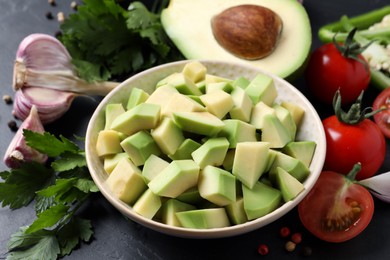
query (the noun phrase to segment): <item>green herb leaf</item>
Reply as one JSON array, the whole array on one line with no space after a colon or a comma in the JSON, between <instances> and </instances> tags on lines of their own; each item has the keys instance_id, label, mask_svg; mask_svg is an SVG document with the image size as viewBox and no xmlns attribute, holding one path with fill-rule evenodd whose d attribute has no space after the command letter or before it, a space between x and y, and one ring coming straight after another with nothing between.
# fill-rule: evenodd
<instances>
[{"instance_id":1,"label":"green herb leaf","mask_svg":"<svg viewBox=\"0 0 390 260\"><path fill-rule=\"evenodd\" d=\"M87 242L90 240L93 234L92 226L90 221L80 218L75 217L69 222L60 229L58 233L58 239L60 244L61 250L61 254L62 256L70 254L73 249L79 244L80 240Z\"/></svg>"},{"instance_id":2,"label":"green herb leaf","mask_svg":"<svg viewBox=\"0 0 390 260\"><path fill-rule=\"evenodd\" d=\"M27 145L33 148L42 153L46 154L50 157L55 157L60 155L66 152L71 152L76 153L80 151L77 145L61 135L59 139L55 136L47 132L42 134L25 129L23 132Z\"/></svg>"},{"instance_id":3,"label":"green herb leaf","mask_svg":"<svg viewBox=\"0 0 390 260\"><path fill-rule=\"evenodd\" d=\"M22 227L19 231L12 235L10 240L8 243L8 248L10 252L8 256L7 255L7 260L45 259L52 260L57 259L57 255L60 253L60 249L58 241L53 231L42 230L32 233L26 233L26 227Z\"/></svg>"},{"instance_id":4,"label":"green herb leaf","mask_svg":"<svg viewBox=\"0 0 390 260\"><path fill-rule=\"evenodd\" d=\"M77 167L82 167L87 166L86 160L84 155L82 154L65 152L65 153L60 156L62 157L58 159L53 162L52 162L51 166L54 170L58 172L62 172L72 170L76 168Z\"/></svg>"},{"instance_id":5,"label":"green herb leaf","mask_svg":"<svg viewBox=\"0 0 390 260\"><path fill-rule=\"evenodd\" d=\"M78 179L74 186L85 193L94 192L98 192L99 190L95 183L91 180L87 179Z\"/></svg>"},{"instance_id":6,"label":"green herb leaf","mask_svg":"<svg viewBox=\"0 0 390 260\"><path fill-rule=\"evenodd\" d=\"M59 204L54 206L53 206L46 210L38 214L38 218L25 230L25 233L29 234L45 228L48 228L53 226L68 214L69 206L67 206L63 204Z\"/></svg>"},{"instance_id":7,"label":"green herb leaf","mask_svg":"<svg viewBox=\"0 0 390 260\"><path fill-rule=\"evenodd\" d=\"M37 163L24 163L20 168L16 169L11 169L11 171L7 173L8 177L4 183L0 183L0 199L3 207L9 205L11 209L16 209L28 205L35 197L37 191L48 185L52 181L54 174L52 170L46 168L42 165Z\"/></svg>"}]
</instances>

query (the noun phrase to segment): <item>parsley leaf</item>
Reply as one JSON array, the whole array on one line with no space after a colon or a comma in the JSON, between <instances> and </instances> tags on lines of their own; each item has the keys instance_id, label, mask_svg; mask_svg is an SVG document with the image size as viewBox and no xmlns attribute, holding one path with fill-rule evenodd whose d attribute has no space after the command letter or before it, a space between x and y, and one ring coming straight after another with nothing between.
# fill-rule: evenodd
<instances>
[{"instance_id":1,"label":"parsley leaf","mask_svg":"<svg viewBox=\"0 0 390 260\"><path fill-rule=\"evenodd\" d=\"M68 213L69 206L67 206L63 204L59 204L54 206L53 206L46 210L38 214L38 218L25 230L25 233L29 234L43 229L46 228L51 227L54 225L67 215Z\"/></svg>"},{"instance_id":2,"label":"parsley leaf","mask_svg":"<svg viewBox=\"0 0 390 260\"><path fill-rule=\"evenodd\" d=\"M25 129L24 128L23 134L26 141L27 145L42 153L46 154L50 157L55 157L60 155L66 152L71 152L76 153L80 150L76 144L72 142L68 139L60 135L60 140L55 136L47 132L45 132L42 134Z\"/></svg>"},{"instance_id":3,"label":"parsley leaf","mask_svg":"<svg viewBox=\"0 0 390 260\"><path fill-rule=\"evenodd\" d=\"M87 242L91 239L93 233L92 226L90 221L80 218L75 217L65 225L59 230L58 238L61 248L61 254L62 256L70 254L73 248L79 244L80 240Z\"/></svg>"},{"instance_id":4,"label":"parsley leaf","mask_svg":"<svg viewBox=\"0 0 390 260\"><path fill-rule=\"evenodd\" d=\"M8 243L8 248L10 252L8 256L7 255L7 260L42 259L57 259L57 255L59 254L60 250L58 242L53 231L43 230L38 231L30 234L26 233L27 227L21 227L18 232L12 235L10 240Z\"/></svg>"},{"instance_id":5,"label":"parsley leaf","mask_svg":"<svg viewBox=\"0 0 390 260\"><path fill-rule=\"evenodd\" d=\"M78 167L82 167L87 166L86 162L85 157L83 154L77 153L68 153L66 152L60 156L62 157L58 159L53 162L52 162L51 166L54 170L58 172L62 172L72 170Z\"/></svg>"},{"instance_id":6,"label":"parsley leaf","mask_svg":"<svg viewBox=\"0 0 390 260\"><path fill-rule=\"evenodd\" d=\"M7 173L8 177L7 177L5 182L0 183L0 199L3 207L9 205L11 209L15 209L20 208L27 205L35 198L36 194L35 192L47 186L47 184L51 182L54 176L54 174L52 170L46 168L42 165L37 163L27 163L16 169L12 169Z\"/></svg>"}]
</instances>

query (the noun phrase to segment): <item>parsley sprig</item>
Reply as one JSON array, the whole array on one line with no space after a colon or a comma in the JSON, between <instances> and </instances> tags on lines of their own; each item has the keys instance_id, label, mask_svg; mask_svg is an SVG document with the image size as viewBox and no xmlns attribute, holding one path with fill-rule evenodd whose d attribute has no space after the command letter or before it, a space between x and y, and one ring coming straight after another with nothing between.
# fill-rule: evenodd
<instances>
[{"instance_id":1,"label":"parsley sprig","mask_svg":"<svg viewBox=\"0 0 390 260\"><path fill-rule=\"evenodd\" d=\"M24 129L24 136L28 145L42 153L46 154L52 159L49 167L36 163L24 163L20 168L7 171L0 172L0 177L5 181L0 184L0 201L3 207L8 206L14 210L28 205L34 200L37 218L28 226L21 227L10 239L8 245L9 254L7 260L22 259L53 259L70 254L75 247L82 241L87 242L91 239L93 232L91 221L77 216L77 211L92 194L99 190L91 178L87 168L84 152L73 142L63 136L57 137L47 132L42 134Z\"/></svg>"},{"instance_id":2,"label":"parsley sprig","mask_svg":"<svg viewBox=\"0 0 390 260\"><path fill-rule=\"evenodd\" d=\"M126 8L112 0L84 0L82 5L78 7L77 12L70 15L61 26L62 37L59 38L72 56L72 61L75 66L80 77L88 81L104 81L108 80L126 78L139 71L167 62L184 58L166 35L160 20L160 13L163 6L167 4L167 0L156 1L150 12L143 3L136 1L131 1L130 5Z\"/></svg>"}]
</instances>

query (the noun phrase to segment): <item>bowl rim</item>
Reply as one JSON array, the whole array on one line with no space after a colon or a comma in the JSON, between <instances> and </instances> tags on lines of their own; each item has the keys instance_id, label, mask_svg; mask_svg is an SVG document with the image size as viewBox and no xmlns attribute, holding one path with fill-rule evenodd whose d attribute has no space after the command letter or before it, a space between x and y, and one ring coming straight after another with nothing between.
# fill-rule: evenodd
<instances>
[{"instance_id":1,"label":"bowl rim","mask_svg":"<svg viewBox=\"0 0 390 260\"><path fill-rule=\"evenodd\" d=\"M131 82L143 77L148 74L157 72L163 68L174 68L196 60L184 60L167 63L145 70L130 77L121 83L107 95L101 101L95 110L88 124L86 133L85 150L87 164L92 178L102 194L115 208L128 218L137 223L156 231L169 235L186 238L218 238L235 236L253 231L262 227L280 218L292 210L309 192L313 187L319 176L325 160L326 148L326 139L321 120L316 110L307 98L295 87L284 79L253 66L232 62L202 59L198 61L205 65L219 64L220 65L228 65L232 67L239 67L246 70L250 70L267 75L289 87L305 104L306 107L314 117L317 123L321 125L318 129L319 140L315 140L317 144L315 154L320 154L316 162L315 169L316 173L311 172L309 176L304 182L305 189L296 198L291 201L285 202L273 211L259 218L240 224L227 227L207 229L200 229L177 227L168 225L154 220L148 219L140 215L133 211L131 206L118 199L113 196L103 180L101 180L95 170L95 165L93 155L93 148L90 143L95 122L100 116L102 110L109 102L112 97L123 88L126 88Z\"/></svg>"}]
</instances>

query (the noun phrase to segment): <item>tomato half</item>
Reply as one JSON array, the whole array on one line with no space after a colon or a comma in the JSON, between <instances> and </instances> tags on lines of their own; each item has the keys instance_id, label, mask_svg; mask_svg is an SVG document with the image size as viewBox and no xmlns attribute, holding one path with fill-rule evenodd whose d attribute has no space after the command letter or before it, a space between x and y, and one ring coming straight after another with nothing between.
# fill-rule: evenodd
<instances>
[{"instance_id":1,"label":"tomato half","mask_svg":"<svg viewBox=\"0 0 390 260\"><path fill-rule=\"evenodd\" d=\"M386 150L386 144L384 136L377 125L373 121L366 119L355 125L346 124L339 121L336 116L333 115L323 120L323 126L325 131L327 146L326 156L324 166L324 170L334 171L343 174L347 174L357 162L361 163L362 167L361 171L357 174L356 179L359 180L373 176L380 168L385 158Z\"/></svg>"},{"instance_id":2,"label":"tomato half","mask_svg":"<svg viewBox=\"0 0 390 260\"><path fill-rule=\"evenodd\" d=\"M351 58L347 58L343 56L333 43L328 43L315 50L311 55L305 72L305 77L309 91L320 101L331 106L336 91L340 89L342 100L342 104L349 104L356 100L360 93L367 88L370 81L370 72L364 64L364 59L361 55L357 56L363 61L360 62Z\"/></svg>"},{"instance_id":3,"label":"tomato half","mask_svg":"<svg viewBox=\"0 0 390 260\"><path fill-rule=\"evenodd\" d=\"M372 218L374 210L374 202L372 196L368 190L361 186L352 182L343 175L334 172L324 171L321 174L315 185L305 198L301 201L298 207L299 216L304 227L317 237L325 241L332 242L343 242L353 238L362 232L368 225Z\"/></svg>"},{"instance_id":4,"label":"tomato half","mask_svg":"<svg viewBox=\"0 0 390 260\"><path fill-rule=\"evenodd\" d=\"M386 109L374 115L374 120L379 127L383 134L388 138L390 138L390 87L381 92L375 99L373 105L373 110L376 110L384 108Z\"/></svg>"}]
</instances>

